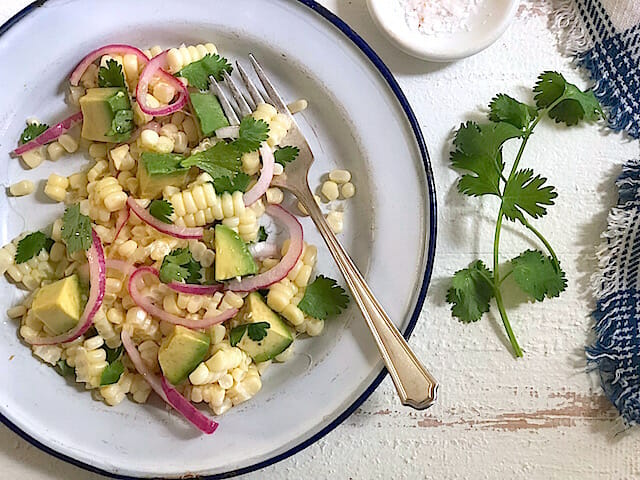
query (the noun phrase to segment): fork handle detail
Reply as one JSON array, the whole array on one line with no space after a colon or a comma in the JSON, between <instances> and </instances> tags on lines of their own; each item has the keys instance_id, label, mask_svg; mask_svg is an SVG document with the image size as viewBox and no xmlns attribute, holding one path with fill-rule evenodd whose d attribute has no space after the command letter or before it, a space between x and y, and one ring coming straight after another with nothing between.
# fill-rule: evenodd
<instances>
[{"instance_id":1,"label":"fork handle detail","mask_svg":"<svg viewBox=\"0 0 640 480\"><path fill-rule=\"evenodd\" d=\"M391 376L402 403L419 410L428 408L436 401L438 385L434 378L419 361L372 293L363 277L328 225L310 190L294 192L313 220L327 245L345 280L372 333L385 364Z\"/></svg>"}]
</instances>

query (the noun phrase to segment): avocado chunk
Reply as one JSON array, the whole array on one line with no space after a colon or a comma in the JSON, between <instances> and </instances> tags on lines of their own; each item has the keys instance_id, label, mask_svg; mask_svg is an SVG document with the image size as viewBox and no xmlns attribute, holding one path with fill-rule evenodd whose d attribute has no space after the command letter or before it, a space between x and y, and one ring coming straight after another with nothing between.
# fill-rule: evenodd
<instances>
[{"instance_id":1,"label":"avocado chunk","mask_svg":"<svg viewBox=\"0 0 640 480\"><path fill-rule=\"evenodd\" d=\"M76 326L82 313L82 296L78 278L75 274L73 275L44 286L38 290L33 300L32 307L33 314L51 331L55 334L61 334L71 329Z\"/></svg>"},{"instance_id":2,"label":"avocado chunk","mask_svg":"<svg viewBox=\"0 0 640 480\"><path fill-rule=\"evenodd\" d=\"M272 359L281 353L290 346L294 339L291 330L281 318L278 314L269 308L260 294L254 291L246 298L245 303L241 310L235 318L241 324L245 324L265 322L271 326L266 330L267 334L261 341L253 341L246 331L236 346L246 352L256 362L263 362Z\"/></svg>"},{"instance_id":3,"label":"avocado chunk","mask_svg":"<svg viewBox=\"0 0 640 480\"><path fill-rule=\"evenodd\" d=\"M104 88L90 88L80 100L80 105L83 115L82 137L89 140L104 142L120 142L129 138L133 129L133 115L127 89L119 87L108 87Z\"/></svg>"},{"instance_id":4,"label":"avocado chunk","mask_svg":"<svg viewBox=\"0 0 640 480\"><path fill-rule=\"evenodd\" d=\"M212 135L218 129L230 125L216 96L212 94L197 92L190 92L190 99L193 110L197 118L202 132L205 137Z\"/></svg>"},{"instance_id":5,"label":"avocado chunk","mask_svg":"<svg viewBox=\"0 0 640 480\"><path fill-rule=\"evenodd\" d=\"M224 225L219 224L215 226L215 277L216 281L220 281L251 274L257 273L258 269L254 260L246 245L234 230Z\"/></svg>"},{"instance_id":6,"label":"avocado chunk","mask_svg":"<svg viewBox=\"0 0 640 480\"><path fill-rule=\"evenodd\" d=\"M167 186L173 186L182 188L186 182L189 168L180 166L185 157L178 154L170 154L143 152L138 167L137 177L139 182L140 190L140 196L144 198L155 198L161 195L163 189Z\"/></svg>"},{"instance_id":7,"label":"avocado chunk","mask_svg":"<svg viewBox=\"0 0 640 480\"><path fill-rule=\"evenodd\" d=\"M185 380L188 376L204 359L207 354L210 343L210 338L208 334L192 330L182 326L177 325L171 335L164 340L158 352L158 360L163 373L169 382L175 385L179 384Z\"/></svg>"}]
</instances>

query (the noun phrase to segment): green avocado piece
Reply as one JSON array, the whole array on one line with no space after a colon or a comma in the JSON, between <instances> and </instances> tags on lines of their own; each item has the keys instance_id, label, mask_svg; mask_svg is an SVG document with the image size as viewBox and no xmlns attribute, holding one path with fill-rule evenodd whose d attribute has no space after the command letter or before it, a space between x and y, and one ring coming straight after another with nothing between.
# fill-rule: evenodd
<instances>
[{"instance_id":1,"label":"green avocado piece","mask_svg":"<svg viewBox=\"0 0 640 480\"><path fill-rule=\"evenodd\" d=\"M238 323L243 324L263 322L267 322L271 326L267 330L267 334L261 341L253 341L246 332L241 340L236 346L246 352L256 362L263 362L272 359L281 353L291 345L294 339L291 330L278 314L269 308L260 294L256 292L252 292L246 299L244 305L239 313L235 317Z\"/></svg>"},{"instance_id":2,"label":"green avocado piece","mask_svg":"<svg viewBox=\"0 0 640 480\"><path fill-rule=\"evenodd\" d=\"M189 168L180 166L185 157L178 154L168 154L147 152L143 152L138 167L137 177L140 185L140 196L144 198L155 198L161 195L163 189L167 186L174 186L182 188L186 182Z\"/></svg>"},{"instance_id":3,"label":"green avocado piece","mask_svg":"<svg viewBox=\"0 0 640 480\"><path fill-rule=\"evenodd\" d=\"M210 343L210 338L208 334L202 332L191 330L178 324L174 329L173 333L163 341L158 352L158 360L163 373L169 382L175 385L182 383L188 376L204 359L207 354Z\"/></svg>"},{"instance_id":4,"label":"green avocado piece","mask_svg":"<svg viewBox=\"0 0 640 480\"><path fill-rule=\"evenodd\" d=\"M131 107L128 94L125 88L118 87L108 87L104 88L93 88L87 89L86 94L80 98L80 106L83 114L82 137L89 140L103 142L118 142L123 141L129 138L131 132L122 133L118 133L113 130L114 122L118 112L131 112ZM123 120L123 114L120 114L115 125L119 125L122 130ZM127 121L128 126L131 121ZM112 135L108 135L111 131ZM129 116L127 113L127 120Z\"/></svg>"},{"instance_id":5,"label":"green avocado piece","mask_svg":"<svg viewBox=\"0 0 640 480\"><path fill-rule=\"evenodd\" d=\"M215 277L216 281L220 281L251 274L257 273L258 269L254 260L246 245L234 230L222 224L215 225Z\"/></svg>"},{"instance_id":6,"label":"green avocado piece","mask_svg":"<svg viewBox=\"0 0 640 480\"><path fill-rule=\"evenodd\" d=\"M202 132L204 136L210 136L219 128L229 126L229 123L219 102L216 96L212 94L199 92L190 92L190 99L193 110L197 118Z\"/></svg>"},{"instance_id":7,"label":"green avocado piece","mask_svg":"<svg viewBox=\"0 0 640 480\"><path fill-rule=\"evenodd\" d=\"M76 326L82 313L82 296L78 278L75 274L44 286L37 291L32 304L32 312L45 326L55 334L61 334L71 329Z\"/></svg>"}]
</instances>

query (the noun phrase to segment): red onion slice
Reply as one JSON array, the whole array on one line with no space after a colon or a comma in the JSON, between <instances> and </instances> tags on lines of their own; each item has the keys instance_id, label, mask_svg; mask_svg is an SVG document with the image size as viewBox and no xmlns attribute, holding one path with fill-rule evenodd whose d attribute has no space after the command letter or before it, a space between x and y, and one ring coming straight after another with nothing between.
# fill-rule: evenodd
<instances>
[{"instance_id":1,"label":"red onion slice","mask_svg":"<svg viewBox=\"0 0 640 480\"><path fill-rule=\"evenodd\" d=\"M130 217L130 210L128 206L119 211L117 218L115 227L116 231L112 244L116 240L124 227L128 221Z\"/></svg>"},{"instance_id":2,"label":"red onion slice","mask_svg":"<svg viewBox=\"0 0 640 480\"><path fill-rule=\"evenodd\" d=\"M139 291L137 282L140 277L145 274L150 274L158 277L158 270L152 267L146 266L137 268L130 276L128 284L128 290L131 297L135 303L149 314L158 319L174 324L197 330L221 323L233 317L238 311L238 309L228 309L218 315L211 317L204 317L198 320L192 320L168 313L163 309L154 304L152 300L145 296Z\"/></svg>"},{"instance_id":3,"label":"red onion slice","mask_svg":"<svg viewBox=\"0 0 640 480\"><path fill-rule=\"evenodd\" d=\"M217 292L223 290L224 286L222 284L206 285L197 285L178 282L174 281L167 283L167 287L177 292L182 293L194 295L212 295Z\"/></svg>"},{"instance_id":4,"label":"red onion slice","mask_svg":"<svg viewBox=\"0 0 640 480\"><path fill-rule=\"evenodd\" d=\"M202 227L187 228L189 227L182 227L162 222L154 217L144 208L138 204L136 200L131 197L128 197L127 204L131 210L137 216L144 222L160 232L181 239L201 239L204 231Z\"/></svg>"},{"instance_id":5,"label":"red onion slice","mask_svg":"<svg viewBox=\"0 0 640 480\"><path fill-rule=\"evenodd\" d=\"M280 250L276 244L264 241L247 246L250 252L254 259L259 260L263 260L267 258L271 258L279 256Z\"/></svg>"},{"instance_id":6,"label":"red onion slice","mask_svg":"<svg viewBox=\"0 0 640 480\"><path fill-rule=\"evenodd\" d=\"M182 109L186 103L188 98L188 92L186 86L175 77L164 70L167 66L166 57L167 59L167 50L148 62L139 77L136 92L136 100L144 113L154 116L161 116L168 115ZM148 106L146 102L146 97L150 82L155 75L160 77L165 82L174 87L178 93L178 98L171 104L155 108Z\"/></svg>"},{"instance_id":7,"label":"red onion slice","mask_svg":"<svg viewBox=\"0 0 640 480\"><path fill-rule=\"evenodd\" d=\"M189 422L195 426L205 434L213 434L217 428L219 424L206 416L201 412L174 388L163 375L161 379L161 386L168 403L185 417Z\"/></svg>"},{"instance_id":8,"label":"red onion slice","mask_svg":"<svg viewBox=\"0 0 640 480\"><path fill-rule=\"evenodd\" d=\"M72 86L77 86L82 76L90 64L102 57L104 55L118 55L123 56L127 54L132 54L137 56L139 62L145 65L150 61L143 52L137 48L126 44L110 44L96 49L91 52L79 63L70 76L70 82Z\"/></svg>"},{"instance_id":9,"label":"red onion slice","mask_svg":"<svg viewBox=\"0 0 640 480\"><path fill-rule=\"evenodd\" d=\"M266 209L266 213L281 223L287 228L290 238L290 244L287 252L278 264L266 272L239 280L233 280L228 285L229 290L240 292L249 292L265 288L285 278L289 272L293 269L302 253L304 244L303 237L303 230L301 225L295 217L285 209L278 205L269 205Z\"/></svg>"},{"instance_id":10,"label":"red onion slice","mask_svg":"<svg viewBox=\"0 0 640 480\"><path fill-rule=\"evenodd\" d=\"M50 127L41 134L32 140L20 146L10 153L15 156L21 155L33 149L54 141L73 127L77 123L82 121L83 115L81 111L74 114L55 125Z\"/></svg>"},{"instance_id":11,"label":"red onion slice","mask_svg":"<svg viewBox=\"0 0 640 480\"><path fill-rule=\"evenodd\" d=\"M149 370L140 355L127 330L123 329L121 333L121 337L123 345L130 359L138 372L158 395L167 403L184 416L187 420L204 433L211 434L217 429L218 423L212 420L203 414L189 402L167 382L165 378L154 374Z\"/></svg>"},{"instance_id":12,"label":"red onion slice","mask_svg":"<svg viewBox=\"0 0 640 480\"><path fill-rule=\"evenodd\" d=\"M273 178L275 160L273 152L267 143L263 143L259 149L263 165L258 179L255 185L247 192L243 195L243 199L246 206L249 206L256 202L266 192L270 185Z\"/></svg>"},{"instance_id":13,"label":"red onion slice","mask_svg":"<svg viewBox=\"0 0 640 480\"><path fill-rule=\"evenodd\" d=\"M91 326L95 315L101 307L105 293L106 285L106 263L103 248L99 238L96 232L92 229L92 244L87 253L87 257L89 266L90 284L89 298L84 311L77 325L71 330L63 334L52 337L37 337L33 339L24 339L29 343L36 345L50 345L69 342L74 340L84 334Z\"/></svg>"},{"instance_id":14,"label":"red onion slice","mask_svg":"<svg viewBox=\"0 0 640 480\"><path fill-rule=\"evenodd\" d=\"M220 129L215 130L215 136L222 139L230 138L234 139L239 136L239 125L232 125L234 126L229 126L218 128Z\"/></svg>"},{"instance_id":15,"label":"red onion slice","mask_svg":"<svg viewBox=\"0 0 640 480\"><path fill-rule=\"evenodd\" d=\"M128 276L134 268L134 265L124 260L112 259L106 259L106 265L107 269L111 269L118 270L126 276Z\"/></svg>"}]
</instances>

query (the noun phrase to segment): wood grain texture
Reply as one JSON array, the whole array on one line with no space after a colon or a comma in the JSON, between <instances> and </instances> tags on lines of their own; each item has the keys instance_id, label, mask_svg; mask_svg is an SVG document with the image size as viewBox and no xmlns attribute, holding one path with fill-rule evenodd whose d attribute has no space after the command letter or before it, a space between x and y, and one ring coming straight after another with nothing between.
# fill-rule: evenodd
<instances>
[{"instance_id":1,"label":"wood grain texture","mask_svg":"<svg viewBox=\"0 0 640 480\"><path fill-rule=\"evenodd\" d=\"M592 253L605 226L607 211L615 201L613 181L625 160L639 155L638 143L592 126L566 130L543 123L532 139L522 163L537 169L558 188L559 196L548 216L536 223L556 249L569 278L569 288L560 298L533 305L514 294L508 304L513 326L526 356L517 362L510 356L499 319L491 315L474 325L462 325L453 320L444 299L448 276L478 256L489 259L497 205L490 200L466 199L454 192L457 174L448 167L449 143L453 128L485 106L497 91L525 98L538 73L549 68L565 72L572 81L585 84L568 59L559 56L547 26L550 7L547 1L525 0L514 23L495 45L475 56L452 64L427 64L400 53L383 38L370 20L363 0L323 0L325 4L355 28L370 43L397 76L417 114L430 149L439 200L439 238L433 279L421 318L410 343L442 383L440 403L424 413L400 407L389 379L340 427L306 450L276 465L242 477L255 480L298 478L329 479L499 479L521 477L529 479L640 479L640 437L637 431L625 431L599 388L597 378L587 375L583 349L590 337L592 304L586 287L595 268ZM2 478L83 480L100 478L54 459L27 444L5 428L0 437L0 469ZM502 245L504 260L533 245L507 224ZM0 4L0 22L25 5L27 0L3 0Z\"/></svg>"}]
</instances>

